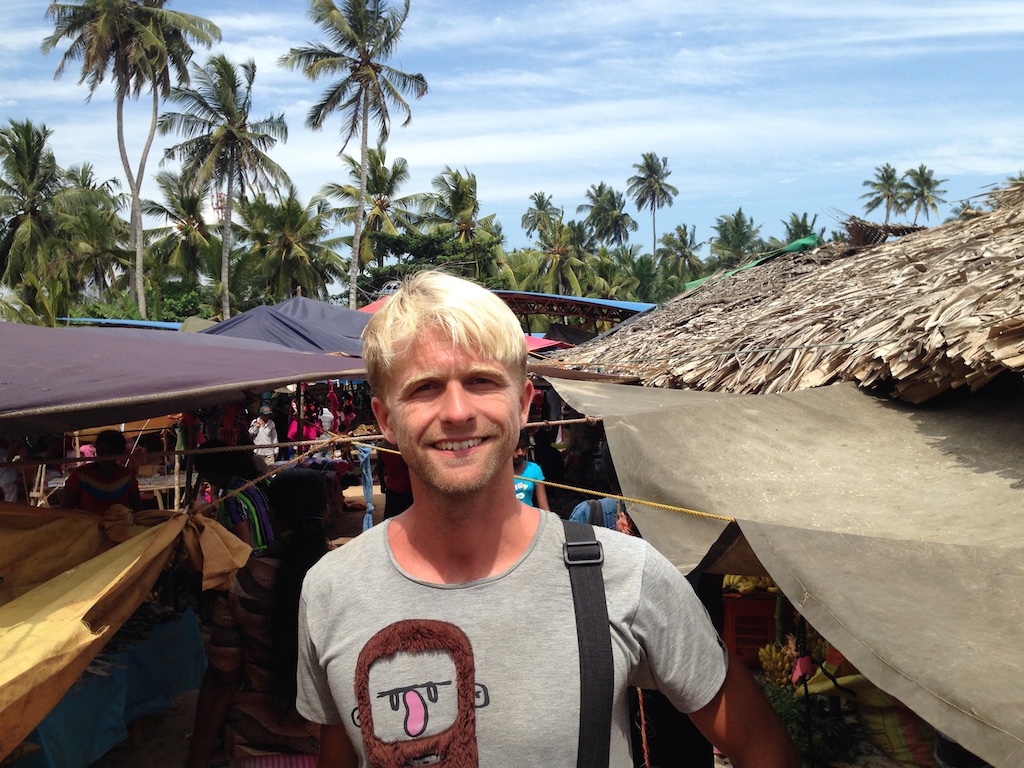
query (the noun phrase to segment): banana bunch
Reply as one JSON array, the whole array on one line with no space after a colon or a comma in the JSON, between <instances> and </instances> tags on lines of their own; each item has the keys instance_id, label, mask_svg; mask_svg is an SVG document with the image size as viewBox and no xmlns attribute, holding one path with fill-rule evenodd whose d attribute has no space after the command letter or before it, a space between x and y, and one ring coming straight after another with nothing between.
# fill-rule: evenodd
<instances>
[{"instance_id":1,"label":"banana bunch","mask_svg":"<svg viewBox=\"0 0 1024 768\"><path fill-rule=\"evenodd\" d=\"M792 686L791 678L793 667L793 659L779 643L775 642L764 646L758 650L758 657L767 683L777 686L788 688Z\"/></svg>"},{"instance_id":2,"label":"banana bunch","mask_svg":"<svg viewBox=\"0 0 1024 768\"><path fill-rule=\"evenodd\" d=\"M740 594L747 594L757 591L766 591L772 593L777 593L779 589L772 579L767 576L747 576L728 574L723 577L723 591L730 592L737 592Z\"/></svg>"}]
</instances>

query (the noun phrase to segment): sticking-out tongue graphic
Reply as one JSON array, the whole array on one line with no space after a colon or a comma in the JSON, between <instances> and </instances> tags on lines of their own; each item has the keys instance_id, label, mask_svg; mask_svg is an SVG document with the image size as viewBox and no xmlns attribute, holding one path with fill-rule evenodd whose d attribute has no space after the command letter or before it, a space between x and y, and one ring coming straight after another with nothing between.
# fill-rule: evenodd
<instances>
[{"instance_id":1,"label":"sticking-out tongue graphic","mask_svg":"<svg viewBox=\"0 0 1024 768\"><path fill-rule=\"evenodd\" d=\"M423 698L417 690L413 689L405 692L403 698L406 710L406 715L404 724L406 732L410 737L418 737L425 731L427 724L427 709Z\"/></svg>"}]
</instances>

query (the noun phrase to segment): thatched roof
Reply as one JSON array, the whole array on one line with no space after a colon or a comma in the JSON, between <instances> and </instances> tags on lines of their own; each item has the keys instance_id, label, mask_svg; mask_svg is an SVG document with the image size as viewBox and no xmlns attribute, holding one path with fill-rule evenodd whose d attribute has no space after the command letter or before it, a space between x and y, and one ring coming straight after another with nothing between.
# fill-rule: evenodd
<instances>
[{"instance_id":1,"label":"thatched roof","mask_svg":"<svg viewBox=\"0 0 1024 768\"><path fill-rule=\"evenodd\" d=\"M877 245L857 248L832 243L812 252L780 255L756 266L704 284L613 332L558 356L569 367L640 377L646 386L754 393L791 391L851 380L865 387L878 387L896 398L917 403L965 384L976 390L1005 370L1024 371L1024 187L1017 186L998 193L994 210Z\"/></svg>"}]
</instances>

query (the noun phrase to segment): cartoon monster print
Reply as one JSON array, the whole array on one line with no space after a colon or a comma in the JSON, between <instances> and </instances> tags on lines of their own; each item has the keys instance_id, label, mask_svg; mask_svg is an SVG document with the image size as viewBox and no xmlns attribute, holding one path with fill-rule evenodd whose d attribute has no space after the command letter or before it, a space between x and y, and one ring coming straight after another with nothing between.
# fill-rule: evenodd
<instances>
[{"instance_id":1,"label":"cartoon monster print","mask_svg":"<svg viewBox=\"0 0 1024 768\"><path fill-rule=\"evenodd\" d=\"M360 729L367 760L375 768L401 768L414 765L444 766L448 768L468 768L478 765L475 709L489 704L487 688L475 681L475 663L469 638L457 626L437 620L404 620L389 625L373 636L363 648L357 662L355 689L358 707L352 713L353 721Z\"/></svg>"}]
</instances>

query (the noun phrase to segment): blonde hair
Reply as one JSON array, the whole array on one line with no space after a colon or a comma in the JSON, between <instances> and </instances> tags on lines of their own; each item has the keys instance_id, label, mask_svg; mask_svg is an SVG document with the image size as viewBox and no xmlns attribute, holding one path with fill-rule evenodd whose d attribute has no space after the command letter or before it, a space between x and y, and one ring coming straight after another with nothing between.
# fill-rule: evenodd
<instances>
[{"instance_id":1,"label":"blonde hair","mask_svg":"<svg viewBox=\"0 0 1024 768\"><path fill-rule=\"evenodd\" d=\"M470 350L501 363L519 383L526 377L527 348L519 321L507 305L490 291L470 281L434 270L426 270L409 277L373 316L363 331L363 358L366 364L369 382L374 393L383 398L396 360L408 350L418 335L428 328L440 329L450 338L454 347Z\"/></svg>"}]
</instances>

